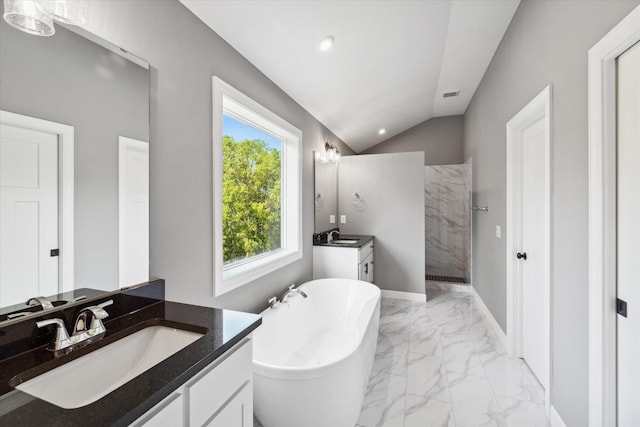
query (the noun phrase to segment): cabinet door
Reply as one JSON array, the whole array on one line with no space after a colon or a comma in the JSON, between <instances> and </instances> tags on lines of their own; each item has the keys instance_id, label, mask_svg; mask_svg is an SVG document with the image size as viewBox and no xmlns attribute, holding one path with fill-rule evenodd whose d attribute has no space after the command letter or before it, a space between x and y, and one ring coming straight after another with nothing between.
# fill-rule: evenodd
<instances>
[{"instance_id":1,"label":"cabinet door","mask_svg":"<svg viewBox=\"0 0 640 427\"><path fill-rule=\"evenodd\" d=\"M373 255L371 252L359 265L359 275L358 279L364 281L368 282L373 283Z\"/></svg>"},{"instance_id":2,"label":"cabinet door","mask_svg":"<svg viewBox=\"0 0 640 427\"><path fill-rule=\"evenodd\" d=\"M239 390L247 385L251 388L252 373L252 344L249 339L241 346L231 350L225 354L226 358L209 370L203 370L204 374L196 378L186 385L187 394L189 403L189 418L192 426L201 426L232 396ZM229 423L228 427L233 426Z\"/></svg>"},{"instance_id":3,"label":"cabinet door","mask_svg":"<svg viewBox=\"0 0 640 427\"><path fill-rule=\"evenodd\" d=\"M252 383L248 383L244 387L237 395L226 404L222 409L206 426L213 427L253 427L253 406Z\"/></svg>"},{"instance_id":4,"label":"cabinet door","mask_svg":"<svg viewBox=\"0 0 640 427\"><path fill-rule=\"evenodd\" d=\"M137 422L133 424L136 427L148 427L183 426L183 396L179 393L175 393L164 400L154 407Z\"/></svg>"}]
</instances>

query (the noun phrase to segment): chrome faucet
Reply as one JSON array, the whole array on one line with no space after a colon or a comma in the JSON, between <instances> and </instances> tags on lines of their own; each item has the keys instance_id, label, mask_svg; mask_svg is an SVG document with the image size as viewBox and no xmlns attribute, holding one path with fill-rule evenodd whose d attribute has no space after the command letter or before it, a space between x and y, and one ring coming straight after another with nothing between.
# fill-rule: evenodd
<instances>
[{"instance_id":1,"label":"chrome faucet","mask_svg":"<svg viewBox=\"0 0 640 427\"><path fill-rule=\"evenodd\" d=\"M296 293L301 295L302 297L306 298L308 297L306 293L305 293L301 290L297 288L295 288L295 284L293 284L289 286L289 288L283 294L280 300L283 303L285 303L288 297L291 295Z\"/></svg>"},{"instance_id":2,"label":"chrome faucet","mask_svg":"<svg viewBox=\"0 0 640 427\"><path fill-rule=\"evenodd\" d=\"M72 335L69 337L64 321L58 318L47 319L36 323L37 327L40 328L50 325L56 325L56 334L55 338L48 347L49 350L54 351L54 355L57 357L68 353L75 349L83 347L88 344L99 340L103 337L106 331L102 320L108 317L108 313L103 308L114 303L112 299L100 304L83 308L78 314ZM88 328L87 324L90 316L90 323Z\"/></svg>"},{"instance_id":3,"label":"chrome faucet","mask_svg":"<svg viewBox=\"0 0 640 427\"><path fill-rule=\"evenodd\" d=\"M29 299L26 304L29 306L41 306L43 310L47 309L54 308L53 304L45 297L41 296L39 297L34 297Z\"/></svg>"},{"instance_id":4,"label":"chrome faucet","mask_svg":"<svg viewBox=\"0 0 640 427\"><path fill-rule=\"evenodd\" d=\"M339 237L339 230L332 230L332 231L328 233L327 238L327 243L331 243L334 239L334 233L337 233Z\"/></svg>"}]
</instances>

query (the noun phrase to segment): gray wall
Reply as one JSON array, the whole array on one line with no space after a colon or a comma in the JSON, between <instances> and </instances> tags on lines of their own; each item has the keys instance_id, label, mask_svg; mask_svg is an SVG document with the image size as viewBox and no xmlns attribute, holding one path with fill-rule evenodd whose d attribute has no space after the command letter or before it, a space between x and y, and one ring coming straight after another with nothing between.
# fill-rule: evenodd
<instances>
[{"instance_id":1,"label":"gray wall","mask_svg":"<svg viewBox=\"0 0 640 427\"><path fill-rule=\"evenodd\" d=\"M374 281L381 289L418 293L424 294L425 290L424 191L424 169L422 152L348 156L343 157L339 167L338 203L340 215L347 215L347 224L339 224L341 233L354 234L375 235L374 264ZM353 195L357 191L363 199L362 207L358 207L353 204Z\"/></svg>"},{"instance_id":2,"label":"gray wall","mask_svg":"<svg viewBox=\"0 0 640 427\"><path fill-rule=\"evenodd\" d=\"M149 141L149 71L58 25L53 37L36 37L17 30L0 20L0 109L73 126L75 147L75 286L109 290L118 289L118 137L122 136Z\"/></svg>"},{"instance_id":3,"label":"gray wall","mask_svg":"<svg viewBox=\"0 0 640 427\"><path fill-rule=\"evenodd\" d=\"M506 322L505 243L495 237L495 224L505 225L506 162L505 151L507 122L547 85L552 84L552 239L552 387L551 394L552 404L569 427L588 426L588 267L587 260L588 228L587 205L588 201L587 148L587 51L637 5L639 1L536 1L524 0L520 5L466 113L464 123L464 157L473 157L473 205L489 206L489 213L474 215L473 232L473 285L504 330Z\"/></svg>"},{"instance_id":4,"label":"gray wall","mask_svg":"<svg viewBox=\"0 0 640 427\"><path fill-rule=\"evenodd\" d=\"M312 266L313 200L312 151L323 149L329 131L176 0L146 0L132 1L110 0L87 2L87 29L148 61L151 65L150 248L151 277L161 277L167 280L167 298L176 301L255 312L265 308L267 299L283 291L291 282L311 279ZM212 158L212 79L214 74L303 131L303 259L218 298L213 298ZM334 136L330 136L344 155L353 152Z\"/></svg>"},{"instance_id":5,"label":"gray wall","mask_svg":"<svg viewBox=\"0 0 640 427\"><path fill-rule=\"evenodd\" d=\"M463 116L449 116L430 119L376 145L362 152L361 154L371 154L424 151L424 165L435 165L458 164L464 163L463 150Z\"/></svg>"}]
</instances>

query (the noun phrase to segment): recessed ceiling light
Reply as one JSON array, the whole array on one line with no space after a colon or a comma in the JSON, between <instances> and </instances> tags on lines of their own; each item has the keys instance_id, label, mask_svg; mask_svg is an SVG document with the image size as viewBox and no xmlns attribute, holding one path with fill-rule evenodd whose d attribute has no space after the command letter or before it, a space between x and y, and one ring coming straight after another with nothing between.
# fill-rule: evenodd
<instances>
[{"instance_id":1,"label":"recessed ceiling light","mask_svg":"<svg viewBox=\"0 0 640 427\"><path fill-rule=\"evenodd\" d=\"M334 42L334 37L330 36L324 36L320 41L318 45L319 50L322 51L327 51L333 46Z\"/></svg>"},{"instance_id":2,"label":"recessed ceiling light","mask_svg":"<svg viewBox=\"0 0 640 427\"><path fill-rule=\"evenodd\" d=\"M378 130L378 134L380 135L384 135L386 133L386 129L384 128L382 128Z\"/></svg>"}]
</instances>

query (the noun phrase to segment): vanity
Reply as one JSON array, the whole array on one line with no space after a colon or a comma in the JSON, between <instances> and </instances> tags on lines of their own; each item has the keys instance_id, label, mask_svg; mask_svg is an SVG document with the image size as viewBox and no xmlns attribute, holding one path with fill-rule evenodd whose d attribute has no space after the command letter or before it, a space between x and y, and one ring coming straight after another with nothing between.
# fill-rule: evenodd
<instances>
[{"instance_id":1,"label":"vanity","mask_svg":"<svg viewBox=\"0 0 640 427\"><path fill-rule=\"evenodd\" d=\"M79 27L55 25L55 37L41 38L19 31L0 19L0 149L3 160L0 189L0 426L57 426L80 425L102 426L205 425L225 427L251 427L253 423L252 386L252 331L262 323L259 315L166 301L164 280L149 281L149 214L150 96L156 89L150 75L151 63Z\"/></svg>"},{"instance_id":2,"label":"vanity","mask_svg":"<svg viewBox=\"0 0 640 427\"><path fill-rule=\"evenodd\" d=\"M338 239L314 242L313 251L313 279L330 278L336 278L355 279L374 283L374 236L368 235L340 235Z\"/></svg>"},{"instance_id":3,"label":"vanity","mask_svg":"<svg viewBox=\"0 0 640 427\"><path fill-rule=\"evenodd\" d=\"M164 280L156 281L106 294L67 306L47 310L40 316L14 320L0 330L0 425L83 425L103 426L205 425L231 427L251 427L253 422L252 349L251 332L262 323L259 315L164 301ZM36 328L36 320L59 318L69 326L86 306L96 306L110 300L114 302L103 308L110 314L104 321L106 332L103 339L57 357L46 346L55 336L55 326ZM30 389L24 386L40 379L44 383ZM165 352L162 360L153 360L155 355ZM117 380L121 376L128 380L118 386ZM171 348L172 344L180 347L174 352ZM136 366L149 362L151 366ZM126 375L136 375L129 380ZM134 370L147 368L139 373Z\"/></svg>"}]
</instances>

